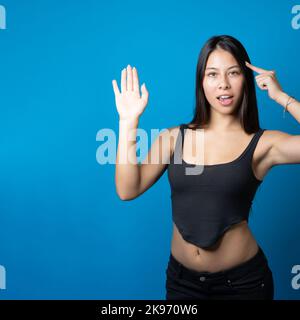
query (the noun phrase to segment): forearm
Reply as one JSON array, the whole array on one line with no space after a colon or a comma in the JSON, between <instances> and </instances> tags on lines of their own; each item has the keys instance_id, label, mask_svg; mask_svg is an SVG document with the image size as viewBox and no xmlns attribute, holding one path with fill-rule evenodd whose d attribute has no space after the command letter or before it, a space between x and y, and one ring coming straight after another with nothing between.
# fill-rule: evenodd
<instances>
[{"instance_id":1,"label":"forearm","mask_svg":"<svg viewBox=\"0 0 300 320\"><path fill-rule=\"evenodd\" d=\"M138 119L128 120L123 120L119 119L119 138L117 154L116 161L115 180L117 192L121 199L125 199L130 198L135 196L138 190L140 182L140 169L139 165L137 161L136 152L136 130L138 127Z\"/></svg>"},{"instance_id":2,"label":"forearm","mask_svg":"<svg viewBox=\"0 0 300 320\"><path fill-rule=\"evenodd\" d=\"M292 98L288 101L292 102L288 105L286 113L287 112L289 112L300 124L300 102L295 99L296 98ZM290 96L287 94L283 92L277 97L276 102L282 106L284 108L286 105Z\"/></svg>"}]
</instances>

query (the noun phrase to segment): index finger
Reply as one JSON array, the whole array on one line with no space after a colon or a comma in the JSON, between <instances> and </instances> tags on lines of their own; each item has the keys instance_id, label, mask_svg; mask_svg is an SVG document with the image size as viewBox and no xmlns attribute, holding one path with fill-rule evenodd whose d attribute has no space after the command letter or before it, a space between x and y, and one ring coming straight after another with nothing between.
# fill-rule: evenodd
<instances>
[{"instance_id":1,"label":"index finger","mask_svg":"<svg viewBox=\"0 0 300 320\"><path fill-rule=\"evenodd\" d=\"M248 67L254 71L258 73L262 73L267 72L267 70L254 66L248 62L246 61L245 63L247 67Z\"/></svg>"}]
</instances>

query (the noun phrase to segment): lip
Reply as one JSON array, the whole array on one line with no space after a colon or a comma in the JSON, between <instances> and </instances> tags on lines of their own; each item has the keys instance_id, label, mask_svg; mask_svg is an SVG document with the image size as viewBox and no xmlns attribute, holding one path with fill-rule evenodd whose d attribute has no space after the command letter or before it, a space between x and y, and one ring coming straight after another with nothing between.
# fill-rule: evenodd
<instances>
[{"instance_id":1,"label":"lip","mask_svg":"<svg viewBox=\"0 0 300 320\"><path fill-rule=\"evenodd\" d=\"M222 96L229 96L231 98L235 97L234 96L230 94L220 94L222 95L218 95L216 98L218 99Z\"/></svg>"},{"instance_id":2,"label":"lip","mask_svg":"<svg viewBox=\"0 0 300 320\"><path fill-rule=\"evenodd\" d=\"M223 101L221 99L217 98L217 99L221 105L226 107L227 106L231 106L233 104L234 98L233 96L227 100Z\"/></svg>"}]
</instances>

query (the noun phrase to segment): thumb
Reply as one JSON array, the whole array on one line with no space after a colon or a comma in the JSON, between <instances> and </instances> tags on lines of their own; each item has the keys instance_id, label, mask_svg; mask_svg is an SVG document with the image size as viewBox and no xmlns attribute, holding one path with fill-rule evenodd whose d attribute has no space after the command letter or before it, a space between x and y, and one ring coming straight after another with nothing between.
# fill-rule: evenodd
<instances>
[{"instance_id":1,"label":"thumb","mask_svg":"<svg viewBox=\"0 0 300 320\"><path fill-rule=\"evenodd\" d=\"M148 97L148 92L146 88L145 83L143 83L141 87L142 95L142 99L147 99Z\"/></svg>"}]
</instances>

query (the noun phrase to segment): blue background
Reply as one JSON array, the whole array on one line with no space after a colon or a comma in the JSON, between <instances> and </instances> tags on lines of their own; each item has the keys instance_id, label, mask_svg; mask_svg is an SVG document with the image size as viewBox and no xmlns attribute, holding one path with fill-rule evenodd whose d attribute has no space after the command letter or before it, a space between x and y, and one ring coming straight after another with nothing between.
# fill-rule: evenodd
<instances>
[{"instance_id":1,"label":"blue background","mask_svg":"<svg viewBox=\"0 0 300 320\"><path fill-rule=\"evenodd\" d=\"M199 51L207 39L214 35L229 34L240 40L246 48L253 64L266 69L274 69L285 92L300 98L299 72L300 31L291 27L293 1L150 1L41 1L3 1L7 15L7 30L0 30L0 171L0 264L6 267L6 290L0 290L0 299L165 299L165 271L170 251L172 229L170 191L166 174L144 194L132 201L121 201L115 192L114 175L115 166L111 164L101 165L96 161L96 151L100 144L95 135L101 128L111 128L118 134L118 120L111 80L116 79L120 87L120 70L130 64L138 69L141 84L145 82L149 92L149 103L138 124L149 133L152 128L164 129L192 119L194 104L195 71ZM272 167L256 195L250 221L251 229L268 258L275 280L275 299L300 299L300 291L291 287L293 265L300 264L300 235L299 192L300 166L294 164ZM257 94L261 127L300 135L300 125L289 113L283 120L282 107L269 99L267 93L257 88Z\"/></svg>"}]
</instances>

